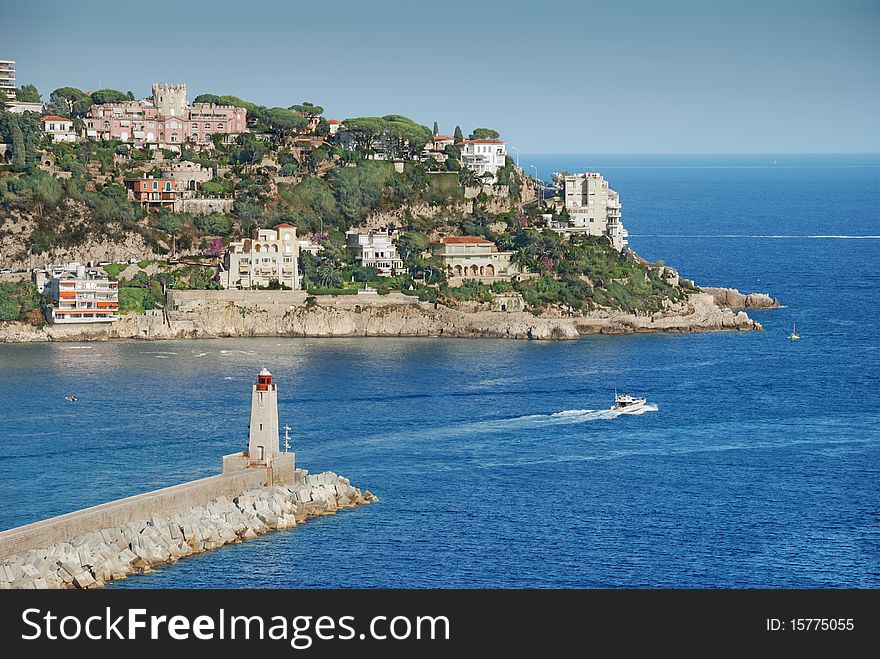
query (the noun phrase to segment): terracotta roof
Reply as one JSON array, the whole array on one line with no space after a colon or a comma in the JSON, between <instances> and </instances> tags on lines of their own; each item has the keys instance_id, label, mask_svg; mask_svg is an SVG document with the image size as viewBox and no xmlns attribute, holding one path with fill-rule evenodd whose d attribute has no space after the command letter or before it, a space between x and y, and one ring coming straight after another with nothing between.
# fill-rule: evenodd
<instances>
[{"instance_id":1,"label":"terracotta roof","mask_svg":"<svg viewBox=\"0 0 880 659\"><path fill-rule=\"evenodd\" d=\"M341 124L342 122L343 121L333 119L329 119L331 120L328 120L328 124Z\"/></svg>"},{"instance_id":2,"label":"terracotta roof","mask_svg":"<svg viewBox=\"0 0 880 659\"><path fill-rule=\"evenodd\" d=\"M49 115L41 117L41 122L50 121L72 122L71 119L61 117L53 115Z\"/></svg>"},{"instance_id":3,"label":"terracotta roof","mask_svg":"<svg viewBox=\"0 0 880 659\"><path fill-rule=\"evenodd\" d=\"M441 238L432 244L495 244L490 241L477 236L447 236Z\"/></svg>"},{"instance_id":4,"label":"terracotta roof","mask_svg":"<svg viewBox=\"0 0 880 659\"><path fill-rule=\"evenodd\" d=\"M505 144L505 142L501 140L495 139L467 139L462 143L469 144L467 143L476 144Z\"/></svg>"},{"instance_id":5,"label":"terracotta roof","mask_svg":"<svg viewBox=\"0 0 880 659\"><path fill-rule=\"evenodd\" d=\"M297 228L293 225L291 225L287 223L283 223L281 224L276 225L272 228L276 229L283 228Z\"/></svg>"},{"instance_id":6,"label":"terracotta roof","mask_svg":"<svg viewBox=\"0 0 880 659\"><path fill-rule=\"evenodd\" d=\"M454 140L453 136L440 135L436 135L432 137L434 141L447 140Z\"/></svg>"}]
</instances>

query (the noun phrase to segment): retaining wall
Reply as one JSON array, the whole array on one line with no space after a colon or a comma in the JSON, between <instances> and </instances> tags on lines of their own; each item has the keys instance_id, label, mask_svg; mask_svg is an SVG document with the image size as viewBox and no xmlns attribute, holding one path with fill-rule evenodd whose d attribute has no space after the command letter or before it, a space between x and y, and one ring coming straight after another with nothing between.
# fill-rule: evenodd
<instances>
[{"instance_id":1,"label":"retaining wall","mask_svg":"<svg viewBox=\"0 0 880 659\"><path fill-rule=\"evenodd\" d=\"M155 516L167 517L207 503L221 496L232 498L247 490L267 484L267 470L263 468L250 468L213 476L125 498L0 532L0 562L10 556L32 549L48 547L60 542L70 541L91 532L149 519Z\"/></svg>"}]
</instances>

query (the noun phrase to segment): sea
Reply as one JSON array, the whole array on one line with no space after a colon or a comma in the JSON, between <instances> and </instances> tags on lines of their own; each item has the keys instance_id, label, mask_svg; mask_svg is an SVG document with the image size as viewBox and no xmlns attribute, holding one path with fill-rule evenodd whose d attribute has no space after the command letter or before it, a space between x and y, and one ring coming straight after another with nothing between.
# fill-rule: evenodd
<instances>
[{"instance_id":1,"label":"sea","mask_svg":"<svg viewBox=\"0 0 880 659\"><path fill-rule=\"evenodd\" d=\"M880 250L880 155L584 156L523 154L519 164L549 180L552 171L599 171L620 194L632 248L648 260L661 260L703 285L771 293L783 308L752 313L765 332L589 337L566 342L373 338L323 339L277 338L0 345L0 529L218 472L221 455L245 448L251 381L266 366L278 382L281 425L289 424L298 465L314 473L331 469L379 496L379 502L184 560L113 584L112 588L388 588L877 588L880 584L880 340L877 329ZM609 412L615 389L648 398L645 414L617 416ZM788 341L794 323L802 339Z\"/></svg>"}]
</instances>

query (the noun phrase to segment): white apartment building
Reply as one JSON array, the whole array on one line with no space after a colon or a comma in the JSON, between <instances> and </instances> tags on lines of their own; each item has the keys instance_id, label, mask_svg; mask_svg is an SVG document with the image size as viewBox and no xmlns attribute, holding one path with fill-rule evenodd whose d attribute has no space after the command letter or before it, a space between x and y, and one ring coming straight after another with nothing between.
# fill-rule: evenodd
<instances>
[{"instance_id":1,"label":"white apartment building","mask_svg":"<svg viewBox=\"0 0 880 659\"><path fill-rule=\"evenodd\" d=\"M109 280L107 276L95 271L87 272L84 266L74 263L75 268L49 268L41 273L34 272L35 280L41 291L50 296L52 303L46 310L47 320L54 324L92 323L108 323L118 319L118 282Z\"/></svg>"},{"instance_id":2,"label":"white apartment building","mask_svg":"<svg viewBox=\"0 0 880 659\"><path fill-rule=\"evenodd\" d=\"M352 229L347 232L347 246L354 254L363 267L373 267L378 270L380 276L393 276L403 270L404 265L393 241L400 233L396 231L389 232L386 227L378 230L366 229Z\"/></svg>"},{"instance_id":3,"label":"white apartment building","mask_svg":"<svg viewBox=\"0 0 880 659\"><path fill-rule=\"evenodd\" d=\"M556 230L569 235L577 233L598 236L608 236L616 250L621 251L627 244L627 232L620 220L620 210L621 206L618 193L609 187L608 183L599 173L583 173L557 176L557 182L563 184L565 208L569 215L568 226L555 227Z\"/></svg>"},{"instance_id":4,"label":"white apartment building","mask_svg":"<svg viewBox=\"0 0 880 659\"><path fill-rule=\"evenodd\" d=\"M497 171L506 164L506 143L496 139L472 139L464 141L461 145L461 164L479 175L490 173L493 177L497 175Z\"/></svg>"},{"instance_id":5,"label":"white apartment building","mask_svg":"<svg viewBox=\"0 0 880 659\"><path fill-rule=\"evenodd\" d=\"M296 227L289 224L280 224L271 229L259 229L252 238L230 243L225 259L224 266L225 272L221 272L221 283L225 288L244 289L267 287L274 280L291 289L301 289L301 279L299 273L299 241L296 234Z\"/></svg>"},{"instance_id":6,"label":"white apartment building","mask_svg":"<svg viewBox=\"0 0 880 659\"><path fill-rule=\"evenodd\" d=\"M0 60L0 94L6 101L16 101L16 83L15 60Z\"/></svg>"},{"instance_id":7,"label":"white apartment building","mask_svg":"<svg viewBox=\"0 0 880 659\"><path fill-rule=\"evenodd\" d=\"M40 121L41 127L44 133L50 136L53 142L74 142L78 139L74 129L74 125L71 119L50 115L41 117Z\"/></svg>"}]
</instances>

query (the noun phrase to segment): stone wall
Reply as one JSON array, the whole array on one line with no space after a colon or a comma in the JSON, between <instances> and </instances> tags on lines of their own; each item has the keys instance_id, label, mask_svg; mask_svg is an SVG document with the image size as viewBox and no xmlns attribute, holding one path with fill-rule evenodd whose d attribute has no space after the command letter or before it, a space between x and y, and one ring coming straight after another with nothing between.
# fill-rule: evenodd
<instances>
[{"instance_id":1,"label":"stone wall","mask_svg":"<svg viewBox=\"0 0 880 659\"><path fill-rule=\"evenodd\" d=\"M172 290L168 292L168 308L172 311L191 311L209 303L229 303L245 306L287 306L303 304L308 294L304 291L276 291L266 290L255 291L232 289L223 290Z\"/></svg>"},{"instance_id":2,"label":"stone wall","mask_svg":"<svg viewBox=\"0 0 880 659\"><path fill-rule=\"evenodd\" d=\"M233 210L234 200L232 199L198 198L192 199L183 199L178 202L181 212L190 213L194 215L201 215L215 213L229 213Z\"/></svg>"},{"instance_id":3,"label":"stone wall","mask_svg":"<svg viewBox=\"0 0 880 659\"><path fill-rule=\"evenodd\" d=\"M150 572L154 566L227 545L254 538L267 531L292 528L314 516L333 515L339 510L374 502L378 499L371 493L354 488L347 479L330 472L314 475L298 470L294 484L262 486L242 490L231 496L224 495L175 513L160 511L147 519L89 530L72 538L24 550L0 559L0 589L97 588L112 580L141 572Z\"/></svg>"},{"instance_id":4,"label":"stone wall","mask_svg":"<svg viewBox=\"0 0 880 659\"><path fill-rule=\"evenodd\" d=\"M103 529L150 519L151 517L172 515L206 503L221 496L234 497L246 490L266 484L268 471L264 468L251 468L218 475L125 498L0 532L0 560L28 550L70 541L80 536Z\"/></svg>"}]
</instances>

